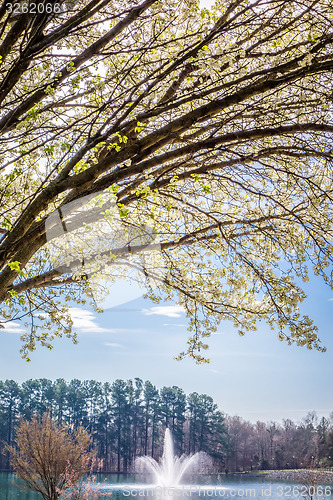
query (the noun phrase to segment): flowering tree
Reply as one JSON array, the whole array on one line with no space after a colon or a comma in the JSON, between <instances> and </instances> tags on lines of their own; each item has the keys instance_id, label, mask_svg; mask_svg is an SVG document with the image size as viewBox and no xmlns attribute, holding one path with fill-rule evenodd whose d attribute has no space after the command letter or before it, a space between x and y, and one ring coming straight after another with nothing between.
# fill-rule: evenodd
<instances>
[{"instance_id":1,"label":"flowering tree","mask_svg":"<svg viewBox=\"0 0 333 500\"><path fill-rule=\"evenodd\" d=\"M58 489L57 492L62 500L94 500L99 499L102 497L108 497L112 496L112 492L103 492L96 486L96 475L93 474L94 470L100 471L102 468L103 460L94 459L92 460L86 455L82 455L82 465L85 470L89 470L90 474L87 478L83 479L82 477L78 479L76 471L72 467L69 462L65 473L66 477L66 481L63 487Z\"/></svg>"},{"instance_id":2,"label":"flowering tree","mask_svg":"<svg viewBox=\"0 0 333 500\"><path fill-rule=\"evenodd\" d=\"M72 490L79 489L83 495L85 486L82 486L80 479L89 472L94 461L95 452L88 452L87 448L90 442L90 438L86 431L80 427L73 431L68 425L56 423L47 412L40 420L34 416L30 421L22 419L17 431L16 443L17 447L6 446L11 456L11 463L20 479L22 479L29 488L41 494L45 500L57 500L67 489L67 498L71 498ZM88 484L88 490L92 490Z\"/></svg>"},{"instance_id":3,"label":"flowering tree","mask_svg":"<svg viewBox=\"0 0 333 500\"><path fill-rule=\"evenodd\" d=\"M24 358L39 342L51 348L54 335L74 336L65 300L98 293L100 278L113 280L131 270L148 283L150 298L175 297L189 316L189 327L193 332L186 353L200 362L207 347L203 337L209 336L221 320L231 320L241 335L262 320L277 328L279 339L322 350L312 320L300 316L298 305L306 297L299 283L308 280L308 264L331 286L331 278L327 270L332 260L332 16L330 0L218 0L213 10L200 9L196 0L149 0L139 1L79 0L74 3L54 3L50 13L42 8L36 13L2 4L0 87L1 116L0 123L1 186L0 292L3 322L26 316L31 330L22 336ZM107 227L114 227L112 237L103 239Z\"/></svg>"}]
</instances>

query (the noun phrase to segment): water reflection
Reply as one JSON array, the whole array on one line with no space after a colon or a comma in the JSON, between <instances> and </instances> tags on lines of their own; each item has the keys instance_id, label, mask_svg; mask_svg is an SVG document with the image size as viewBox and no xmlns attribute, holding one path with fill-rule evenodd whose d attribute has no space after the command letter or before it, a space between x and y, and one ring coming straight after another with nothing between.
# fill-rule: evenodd
<instances>
[{"instance_id":1,"label":"water reflection","mask_svg":"<svg viewBox=\"0 0 333 500\"><path fill-rule=\"evenodd\" d=\"M304 485L283 481L269 481L264 478L247 475L232 476L218 475L198 475L186 478L186 484L182 484L177 487L165 487L147 483L150 478L132 474L108 475L105 482L105 475L98 475L97 482L101 490L112 492L112 500L174 500L182 499L187 500L211 500L240 498L268 500L290 500L294 499L303 500L311 499ZM29 491L24 492L17 487L18 479L14 481L14 474L0 473L0 500L43 500L39 494ZM333 500L333 485L316 485L312 493L313 500Z\"/></svg>"}]
</instances>

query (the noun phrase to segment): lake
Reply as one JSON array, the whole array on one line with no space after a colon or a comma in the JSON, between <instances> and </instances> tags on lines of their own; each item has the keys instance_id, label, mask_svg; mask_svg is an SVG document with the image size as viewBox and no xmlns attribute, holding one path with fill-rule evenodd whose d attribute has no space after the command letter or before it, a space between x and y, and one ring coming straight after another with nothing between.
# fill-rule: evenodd
<instances>
[{"instance_id":1,"label":"lake","mask_svg":"<svg viewBox=\"0 0 333 500\"><path fill-rule=\"evenodd\" d=\"M306 486L281 480L268 480L264 478L245 475L199 475L177 488L156 487L147 485L143 477L122 474L118 475L108 475L104 483L104 477L99 476L98 480L104 490L112 493L112 500L135 500L170 500L179 498L197 500L216 500L226 498L250 498L278 500L299 498L301 500L310 499L309 493ZM0 473L0 500L42 500L41 495L30 491L22 491L15 483L19 482L12 473ZM333 484L331 485L317 485L311 488L312 497L320 500L333 499Z\"/></svg>"}]
</instances>

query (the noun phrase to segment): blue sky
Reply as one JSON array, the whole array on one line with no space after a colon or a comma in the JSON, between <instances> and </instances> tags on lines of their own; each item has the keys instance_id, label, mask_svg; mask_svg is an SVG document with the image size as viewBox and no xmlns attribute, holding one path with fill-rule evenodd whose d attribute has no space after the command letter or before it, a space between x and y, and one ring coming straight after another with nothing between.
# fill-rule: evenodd
<instances>
[{"instance_id":1,"label":"blue sky","mask_svg":"<svg viewBox=\"0 0 333 500\"><path fill-rule=\"evenodd\" d=\"M79 335L79 345L74 345L67 338L55 340L53 352L40 347L31 357L32 361L27 363L21 359L18 351L20 346L19 335L22 328L17 322L1 332L0 379L12 378L20 382L30 378L96 379L102 381L112 381L118 378L126 379L138 377L151 380L157 387L179 385L187 393L194 391L211 395L222 410L231 415L237 414L248 420L280 420L290 418L299 421L308 411L316 410L321 417L333 411L332 379L333 353L332 327L333 293L318 278L313 277L306 287L308 296L301 309L316 321L322 342L328 349L326 353L311 351L279 341L273 331L263 323L256 332L250 332L241 338L229 323L223 323L209 340L211 364L207 365L196 365L192 360L177 362L172 357L184 349L188 335L187 328L187 319L181 308L174 303L162 302L158 305L144 299L136 288L125 283L114 288L106 304L107 308L103 313L99 314L86 307L73 307L74 324Z\"/></svg>"}]
</instances>

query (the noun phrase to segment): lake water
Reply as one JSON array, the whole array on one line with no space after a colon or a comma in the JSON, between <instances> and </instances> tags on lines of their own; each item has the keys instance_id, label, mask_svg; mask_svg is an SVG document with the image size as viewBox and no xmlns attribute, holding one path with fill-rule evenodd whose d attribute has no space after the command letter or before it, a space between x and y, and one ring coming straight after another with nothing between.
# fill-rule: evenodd
<instances>
[{"instance_id":1,"label":"lake water","mask_svg":"<svg viewBox=\"0 0 333 500\"><path fill-rule=\"evenodd\" d=\"M239 498L248 498L266 500L310 499L309 492L306 486L281 480L272 481L259 477L251 477L243 475L235 476L201 475L191 479L188 483L175 488L168 488L149 486L142 477L122 474L123 475L108 475L105 482L104 477L98 477L98 482L103 490L112 492L111 500L147 500L170 500L174 499L195 500L211 500ZM30 491L22 491L15 483L19 482L13 474L0 473L0 500L42 500L41 495ZM324 500L329 499L333 500L333 484L331 485L315 485L312 489L312 499ZM195 482L196 484L189 484Z\"/></svg>"}]
</instances>

